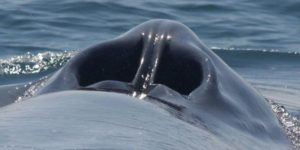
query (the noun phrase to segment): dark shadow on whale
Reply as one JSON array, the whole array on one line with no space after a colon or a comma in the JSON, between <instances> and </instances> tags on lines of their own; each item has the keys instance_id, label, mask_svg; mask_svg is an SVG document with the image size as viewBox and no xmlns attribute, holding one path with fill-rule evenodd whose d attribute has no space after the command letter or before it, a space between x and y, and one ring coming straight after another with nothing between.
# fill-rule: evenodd
<instances>
[{"instance_id":1,"label":"dark shadow on whale","mask_svg":"<svg viewBox=\"0 0 300 150\"><path fill-rule=\"evenodd\" d=\"M75 56L62 68L54 74L47 82L45 86L37 94L40 99L50 97L53 92L59 92L67 90L83 90L89 92L123 93L132 96L131 100L137 100L141 99L156 104L173 115L173 117L190 125L199 129L207 131L213 136L233 145L231 148L244 149L288 149L289 143L270 107L263 97L259 94L251 87L216 55L200 41L198 37L188 28L182 24L174 21L164 20L152 20L139 25L122 35L114 39L106 41L87 49L81 51ZM211 148L223 149L221 145ZM51 98L48 98L49 102L45 105L51 105ZM89 101L89 99L83 98L82 101ZM204 142L202 138L199 143ZM66 97L70 97L69 93Z\"/></svg>"}]
</instances>

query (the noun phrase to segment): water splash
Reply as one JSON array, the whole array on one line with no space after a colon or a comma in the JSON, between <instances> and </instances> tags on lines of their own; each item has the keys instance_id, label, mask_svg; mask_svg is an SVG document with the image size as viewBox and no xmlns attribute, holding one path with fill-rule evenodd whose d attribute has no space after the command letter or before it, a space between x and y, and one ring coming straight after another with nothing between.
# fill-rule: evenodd
<instances>
[{"instance_id":1,"label":"water splash","mask_svg":"<svg viewBox=\"0 0 300 150\"><path fill-rule=\"evenodd\" d=\"M43 87L44 87L49 78L48 76L45 76L34 82L30 82L24 85L24 88L26 88L23 95L19 96L15 101L16 103L19 102L20 102L36 95L37 92Z\"/></svg>"},{"instance_id":2,"label":"water splash","mask_svg":"<svg viewBox=\"0 0 300 150\"><path fill-rule=\"evenodd\" d=\"M270 99L267 99L267 100L271 105L273 111L276 115L280 123L283 127L290 141L294 147L295 149L299 150L300 148L300 120L296 117L295 117L287 111L287 110L284 106L277 103Z\"/></svg>"},{"instance_id":3,"label":"water splash","mask_svg":"<svg viewBox=\"0 0 300 150\"><path fill-rule=\"evenodd\" d=\"M60 67L67 62L70 58L76 54L76 51L65 51L61 52L44 52L36 54L33 54L29 52L23 55L15 56L8 59L0 59L0 75L10 75L31 74L35 74L51 69L55 69Z\"/></svg>"}]
</instances>

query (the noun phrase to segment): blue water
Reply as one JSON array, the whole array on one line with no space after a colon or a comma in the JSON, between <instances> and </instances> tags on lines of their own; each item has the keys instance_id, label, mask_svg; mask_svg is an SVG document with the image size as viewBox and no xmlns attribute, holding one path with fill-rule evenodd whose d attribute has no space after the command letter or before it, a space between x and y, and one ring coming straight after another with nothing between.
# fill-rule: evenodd
<instances>
[{"instance_id":1,"label":"blue water","mask_svg":"<svg viewBox=\"0 0 300 150\"><path fill-rule=\"evenodd\" d=\"M183 1L159 0L148 1L126 0L107 1L97 0L12 0L1 0L0 5L0 82L2 86L37 80L61 67L69 58L76 54L76 51L115 37L125 32L135 26L150 19L162 18L180 21L192 29L206 45L210 47L236 71L249 82L265 97L275 102L274 111L279 111L276 106L284 106L288 111L291 117L300 117L300 13L300 1L291 0L259 1L242 0L204 1L190 0ZM295 133L300 130L298 120L286 120L292 122L292 126L285 126L285 121L281 120L287 131L296 130L290 134L296 147L300 145L299 134Z\"/></svg>"},{"instance_id":2,"label":"blue water","mask_svg":"<svg viewBox=\"0 0 300 150\"><path fill-rule=\"evenodd\" d=\"M208 0L204 1L191 0L179 2L169 0L163 1L148 1L126 0L111 1L95 0L63 0L2 0L0 3L0 41L1 57L18 54L22 54L28 51L34 52L48 50L58 50L81 49L89 46L103 40L112 38L126 31L136 25L147 20L155 18L160 18L173 19L182 22L188 26L209 46L214 46L224 48L234 47L239 48L272 49L277 49L281 51L295 51L300 52L300 29L299 25L300 19L300 2L292 0L286 1L281 0L271 1L230 0L214 2Z\"/></svg>"}]
</instances>

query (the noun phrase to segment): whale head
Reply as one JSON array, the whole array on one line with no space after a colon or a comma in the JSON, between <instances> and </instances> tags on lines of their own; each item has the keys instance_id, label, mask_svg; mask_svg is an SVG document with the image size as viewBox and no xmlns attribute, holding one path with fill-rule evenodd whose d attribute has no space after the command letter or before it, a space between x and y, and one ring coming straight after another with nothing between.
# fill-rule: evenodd
<instances>
[{"instance_id":1,"label":"whale head","mask_svg":"<svg viewBox=\"0 0 300 150\"><path fill-rule=\"evenodd\" d=\"M101 43L81 51L59 70L50 77L44 87L40 89L37 95L41 96L57 92L71 90L89 91L111 93L119 93L131 97L130 100L139 100L151 102L170 113L174 117L197 128L204 129L229 141L236 139L241 139L246 141L250 141L259 137L262 145L271 141L273 143L287 143L286 138L279 124L270 107L263 97L258 93L221 59L200 40L194 32L178 21L160 20L151 20L137 26L125 33L113 39L102 42Z\"/></svg>"}]
</instances>

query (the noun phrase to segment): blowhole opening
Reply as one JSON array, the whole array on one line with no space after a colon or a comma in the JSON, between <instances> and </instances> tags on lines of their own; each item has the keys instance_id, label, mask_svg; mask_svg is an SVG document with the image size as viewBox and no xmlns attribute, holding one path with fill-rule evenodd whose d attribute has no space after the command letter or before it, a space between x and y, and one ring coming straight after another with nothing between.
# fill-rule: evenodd
<instances>
[{"instance_id":1,"label":"blowhole opening","mask_svg":"<svg viewBox=\"0 0 300 150\"><path fill-rule=\"evenodd\" d=\"M179 52L175 52L171 53L170 50L165 50L163 55L162 56L157 73L155 77L155 83L163 84L176 91L180 93L180 94L187 95L190 93L200 85L203 79L203 73L201 64L191 56L191 53Z\"/></svg>"},{"instance_id":2,"label":"blowhole opening","mask_svg":"<svg viewBox=\"0 0 300 150\"><path fill-rule=\"evenodd\" d=\"M133 79L139 67L142 50L142 42L138 42L137 45L131 45L131 46L127 43L121 43L107 44L103 46L98 49L93 50L93 53L88 54L88 59L79 64L77 72L78 75L79 85L83 87L99 82L107 80L114 80L126 82L131 82Z\"/></svg>"}]
</instances>

